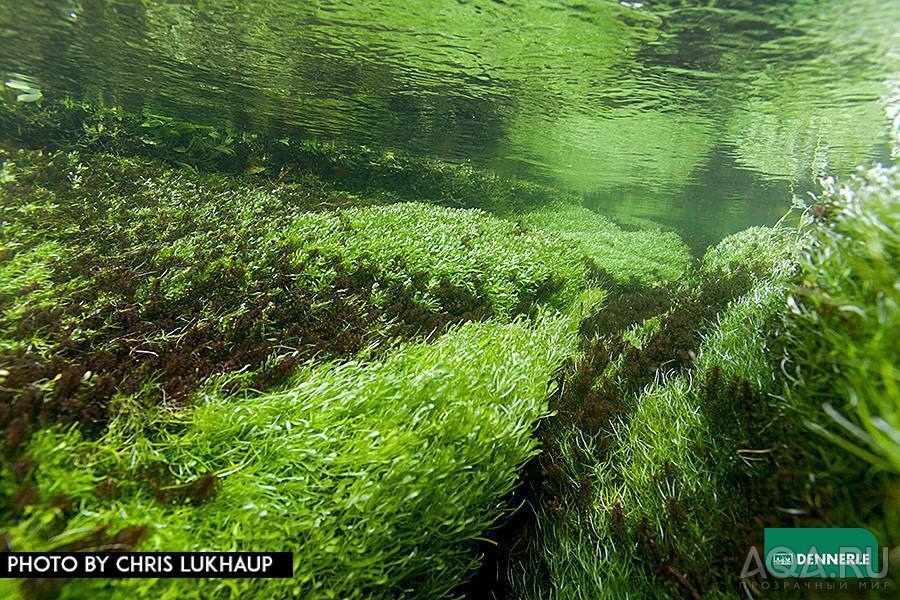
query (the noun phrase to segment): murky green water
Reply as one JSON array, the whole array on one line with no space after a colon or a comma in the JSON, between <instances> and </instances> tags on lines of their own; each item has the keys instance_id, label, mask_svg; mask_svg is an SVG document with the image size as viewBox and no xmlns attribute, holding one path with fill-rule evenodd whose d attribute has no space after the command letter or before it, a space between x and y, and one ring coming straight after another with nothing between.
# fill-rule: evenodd
<instances>
[{"instance_id":1,"label":"murky green water","mask_svg":"<svg viewBox=\"0 0 900 600\"><path fill-rule=\"evenodd\" d=\"M792 194L803 195L819 175L850 173L858 164L891 160L891 130L900 91L900 3L881 0L764 2L639 2L468 0L305 1L109 2L96 1L0 2L0 73L31 78L46 97L72 96L214 124L228 124L274 137L286 135L344 140L475 164L578 191L602 212L650 218L677 227L695 248L751 224L775 223L789 207Z\"/></svg>"}]
</instances>

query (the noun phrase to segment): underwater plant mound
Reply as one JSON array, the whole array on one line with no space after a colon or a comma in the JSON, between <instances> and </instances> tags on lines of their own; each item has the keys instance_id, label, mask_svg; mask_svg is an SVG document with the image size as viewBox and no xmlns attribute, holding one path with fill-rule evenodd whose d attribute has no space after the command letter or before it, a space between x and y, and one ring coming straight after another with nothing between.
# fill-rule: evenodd
<instances>
[{"instance_id":1,"label":"underwater plant mound","mask_svg":"<svg viewBox=\"0 0 900 600\"><path fill-rule=\"evenodd\" d=\"M658 226L647 226L636 229L624 229L605 216L577 204L555 202L520 214L521 222L528 227L550 233L571 241L584 251L609 277L608 285L642 288L651 285L663 284L677 279L687 271L693 260L689 249L677 233L663 230Z\"/></svg>"},{"instance_id":2,"label":"underwater plant mound","mask_svg":"<svg viewBox=\"0 0 900 600\"><path fill-rule=\"evenodd\" d=\"M474 543L510 508L505 504L522 464L536 453L535 423L545 415L553 375L575 348L575 302L585 310L600 292L581 293L594 282L595 268L576 244L481 211L414 203L380 204L380 198L356 198L307 182L259 185L253 179L175 168L151 159L89 153L5 150L0 184L3 211L0 317L4 446L0 521L9 547L53 550L144 549L290 549L309 558L295 566L300 575L292 582L253 582L240 589L251 597L294 592L311 597L392 597L422 588L440 597L466 579L478 561ZM10 595L114 596L182 593L203 597L221 592L218 583L34 581L2 584ZM261 533L260 518L275 524Z\"/></svg>"},{"instance_id":3,"label":"underwater plant mound","mask_svg":"<svg viewBox=\"0 0 900 600\"><path fill-rule=\"evenodd\" d=\"M120 395L150 403L183 404L212 375L229 391L275 387L308 359L346 358L403 340L437 336L452 324L532 312L541 302L564 306L588 278L587 261L576 250L539 233L529 233L483 212L414 204L344 206L346 198L294 184L261 188L220 176L209 177L172 169L151 160L60 153L18 152L5 157L0 192L4 200L3 265L0 298L3 364L7 365L2 396L6 409L0 416L10 450L20 445L32 424L59 421L102 426Z\"/></svg>"},{"instance_id":4,"label":"underwater plant mound","mask_svg":"<svg viewBox=\"0 0 900 600\"><path fill-rule=\"evenodd\" d=\"M229 587L243 597L268 597L295 594L310 598L387 598L419 594L440 598L469 574L477 561L472 545L507 509L502 500L516 484L518 468L538 450L532 434L535 422L546 414L552 374L574 350L573 324L568 317L546 314L531 320L464 324L431 343L419 342L390 350L376 360L305 366L281 391L249 396L238 402L214 394L174 422L165 419L151 444L124 425L125 414L97 441L86 440L76 429L49 428L36 433L24 449L34 465L20 480L0 479L4 495L24 485L36 490L32 504L16 519L4 514L8 541L13 548L54 549L64 540L91 548L103 538L84 539L84 531L129 532L141 527L137 549L215 549L294 550L296 559L294 580L239 580ZM78 580L65 583L65 597L130 597L137 595L203 597L221 592L217 580ZM177 479L165 486L178 492L163 498L138 474L158 470L159 465ZM79 501L78 510L55 511L51 496L61 494ZM215 474L214 491L195 483Z\"/></svg>"},{"instance_id":5,"label":"underwater plant mound","mask_svg":"<svg viewBox=\"0 0 900 600\"><path fill-rule=\"evenodd\" d=\"M203 0L0 1L0 550L43 552L264 551L293 553L293 578L175 578L163 569L147 578L0 578L0 600L188 599L431 600L597 600L890 594L900 581L900 23L897 0L693 1ZM889 553L887 578L789 579L755 563L771 528L867 528Z\"/></svg>"}]
</instances>

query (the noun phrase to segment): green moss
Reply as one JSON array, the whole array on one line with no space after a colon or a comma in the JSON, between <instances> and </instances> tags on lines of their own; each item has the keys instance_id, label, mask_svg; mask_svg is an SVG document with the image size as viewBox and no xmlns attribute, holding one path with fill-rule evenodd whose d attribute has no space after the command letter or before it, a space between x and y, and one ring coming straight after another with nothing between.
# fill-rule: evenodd
<instances>
[{"instance_id":1,"label":"green moss","mask_svg":"<svg viewBox=\"0 0 900 600\"><path fill-rule=\"evenodd\" d=\"M38 465L25 481L36 483L41 501L27 509L21 521L4 523L12 547L39 550L70 542L103 525L114 531L137 524L149 528L141 549L292 550L296 554L294 580L194 581L73 581L63 589L63 598L128 597L137 593L157 597L206 597L229 590L244 597L268 598L296 593L305 598L438 597L450 591L476 563L471 544L503 513L502 498L515 486L518 468L536 452L535 421L547 413L548 380L574 348L575 332L571 319L546 315L533 322L469 324L430 344L407 345L374 362L311 366L302 369L283 392L248 396L237 402L213 395L177 420L179 426L151 441L123 436L115 423L100 442L84 442L76 432L42 431L29 445L28 454ZM189 499L161 505L137 474L158 464L171 473L174 487L211 472L218 477L218 494L198 506ZM60 514L47 505L58 493L74 499L78 508L60 531ZM93 490L108 475L114 478L118 488L116 500L101 500ZM4 494L23 485L4 474Z\"/></svg>"},{"instance_id":2,"label":"green moss","mask_svg":"<svg viewBox=\"0 0 900 600\"><path fill-rule=\"evenodd\" d=\"M604 270L620 283L636 280L645 285L668 282L678 279L692 262L689 250L677 234L656 229L625 231L607 218L584 207L564 204L553 204L522 215L522 222L530 228L541 230L571 241L581 248Z\"/></svg>"}]
</instances>

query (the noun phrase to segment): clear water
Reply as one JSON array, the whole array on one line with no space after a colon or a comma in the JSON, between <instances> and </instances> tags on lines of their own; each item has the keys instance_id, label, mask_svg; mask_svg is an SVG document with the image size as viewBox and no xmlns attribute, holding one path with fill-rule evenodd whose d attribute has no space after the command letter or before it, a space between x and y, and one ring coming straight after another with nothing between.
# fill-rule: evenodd
<instances>
[{"instance_id":1,"label":"clear water","mask_svg":"<svg viewBox=\"0 0 900 600\"><path fill-rule=\"evenodd\" d=\"M900 125L900 2L880 0L799 0L791 2L601 2L589 0L424 0L338 1L215 0L202 2L0 1L0 72L32 78L47 97L65 95L165 114L208 124L229 124L266 135L338 139L474 164L580 192L601 212L650 219L675 226L695 248L752 224L774 224L819 175L851 173L858 164L892 160L892 134Z\"/></svg>"}]
</instances>

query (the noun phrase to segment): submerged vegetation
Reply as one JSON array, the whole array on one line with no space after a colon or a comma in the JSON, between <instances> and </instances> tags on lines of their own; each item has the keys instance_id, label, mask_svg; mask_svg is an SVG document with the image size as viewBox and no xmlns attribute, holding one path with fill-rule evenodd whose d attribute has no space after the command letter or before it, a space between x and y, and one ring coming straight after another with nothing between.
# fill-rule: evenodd
<instances>
[{"instance_id":1,"label":"submerged vegetation","mask_svg":"<svg viewBox=\"0 0 900 600\"><path fill-rule=\"evenodd\" d=\"M644 286L675 280L686 271L691 261L690 252L677 234L657 227L645 227L637 231L624 231L609 219L582 206L572 204L556 203L528 212L521 217L521 221L527 226L544 231L576 243L586 255L602 266L616 282L626 284L634 281Z\"/></svg>"},{"instance_id":2,"label":"submerged vegetation","mask_svg":"<svg viewBox=\"0 0 900 600\"><path fill-rule=\"evenodd\" d=\"M894 549L900 542L900 372L900 342L896 334L900 321L900 168L876 167L862 172L842 184L827 179L818 201L811 209L810 241L801 259L801 277L789 300L787 350L792 362L787 373L786 402L813 435L808 450L832 499L840 521L868 527L879 533L880 542Z\"/></svg>"},{"instance_id":3,"label":"submerged vegetation","mask_svg":"<svg viewBox=\"0 0 900 600\"><path fill-rule=\"evenodd\" d=\"M346 146L341 144L283 137L274 140L247 132L238 132L227 126L201 125L144 111L140 113L127 112L115 107L102 108L69 100L43 102L40 106L15 102L13 94L7 93L6 102L0 103L0 127L9 141L26 148L75 150L91 153L101 152L158 159L169 164L206 172L220 172L247 176L251 181L300 182L305 186L363 196L370 201L392 202L403 201L429 202L452 207L480 208L504 215L556 201L579 203L579 197L524 180L504 178L469 165L424 158L393 150L366 146Z\"/></svg>"},{"instance_id":4,"label":"submerged vegetation","mask_svg":"<svg viewBox=\"0 0 900 600\"><path fill-rule=\"evenodd\" d=\"M2 580L3 597L500 598L735 597L745 557L770 526L868 526L885 547L900 545L900 312L900 170L874 167L842 183L829 179L811 205L773 227L750 226L694 256L679 234L641 218L622 223L588 208L588 199L544 185L389 149L265 135L163 116L27 94L8 86L0 110L0 537L12 550L245 550L294 552L294 579Z\"/></svg>"},{"instance_id":5,"label":"submerged vegetation","mask_svg":"<svg viewBox=\"0 0 900 600\"><path fill-rule=\"evenodd\" d=\"M64 592L79 597L140 592L155 597L206 597L217 592L264 597L295 595L307 598L391 598L404 593L438 598L458 583L477 559L470 545L507 510L501 499L515 486L517 469L536 451L537 442L531 434L534 422L546 414L546 397L553 372L574 348L570 318L541 315L534 320L464 325L431 344L417 342L389 352L377 360L301 366L281 391L227 398L218 393L201 394L196 410L162 417L151 436L134 414L124 415L96 442L87 442L75 429L47 429L29 443L25 452L34 465L20 482L4 481L4 492L32 484L38 493L7 536L12 546L43 549L111 547L115 544L97 533L140 530L140 548L295 550L295 580L226 582L123 581L110 588L109 582L71 582ZM68 507L60 509L58 497L68 498Z\"/></svg>"},{"instance_id":6,"label":"submerged vegetation","mask_svg":"<svg viewBox=\"0 0 900 600\"><path fill-rule=\"evenodd\" d=\"M103 423L118 393L153 403L183 402L209 375L240 373L228 386L264 387L276 383L307 358L344 358L400 340L437 335L449 324L531 312L540 301L563 307L588 283L591 263L570 246L482 212L405 203L379 206L342 206L348 199L300 184L255 188L220 177L205 178L161 166L152 160L56 153L19 152L6 158L0 190L4 205L2 309L4 400L12 408L3 416L2 427L10 427L10 446L38 419Z\"/></svg>"},{"instance_id":7,"label":"submerged vegetation","mask_svg":"<svg viewBox=\"0 0 900 600\"><path fill-rule=\"evenodd\" d=\"M752 275L745 263L727 270L698 271L697 278L668 291L664 303L605 327L586 349L584 363L576 364L571 376L588 391L571 394L615 409L601 410L594 422L556 423L546 434L558 451L548 453L543 467L545 493L528 550L511 565L510 582L516 597L600 598L630 595L654 596L659 589L672 596L703 597L715 593L735 593L740 568L749 546L761 543L762 528L742 531L735 525L750 522L760 489L774 472L762 445L777 410L767 396L775 379L771 362L771 319L783 309L787 268L778 275L775 266L790 258L789 232L759 230L727 239L704 255L703 266L726 264L765 239L765 255L755 254L758 271ZM718 556L718 565L710 569L708 556Z\"/></svg>"}]
</instances>

